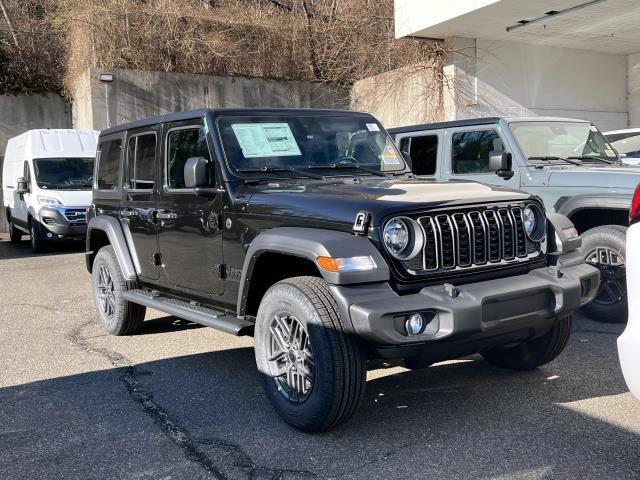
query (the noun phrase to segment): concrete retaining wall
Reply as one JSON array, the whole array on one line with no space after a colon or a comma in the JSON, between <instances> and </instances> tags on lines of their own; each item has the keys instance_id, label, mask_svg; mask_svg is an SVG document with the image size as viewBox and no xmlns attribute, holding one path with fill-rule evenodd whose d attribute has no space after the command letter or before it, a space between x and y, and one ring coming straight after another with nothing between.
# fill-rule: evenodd
<instances>
[{"instance_id":1,"label":"concrete retaining wall","mask_svg":"<svg viewBox=\"0 0 640 480\"><path fill-rule=\"evenodd\" d=\"M140 119L172 112L202 108L257 107L349 108L349 90L331 88L322 83L260 79L239 77L223 77L174 73L125 70L113 70L114 81L110 83L103 83L98 79L101 72L90 68L75 82L73 90L73 122L76 128L101 130L107 127Z\"/></svg>"}]
</instances>

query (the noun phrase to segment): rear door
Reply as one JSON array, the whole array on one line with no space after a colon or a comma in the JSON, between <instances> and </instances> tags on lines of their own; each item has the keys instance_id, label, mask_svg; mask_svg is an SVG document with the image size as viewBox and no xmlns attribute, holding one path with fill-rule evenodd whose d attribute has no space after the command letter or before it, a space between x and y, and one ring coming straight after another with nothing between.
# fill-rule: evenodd
<instances>
[{"instance_id":1,"label":"rear door","mask_svg":"<svg viewBox=\"0 0 640 480\"><path fill-rule=\"evenodd\" d=\"M122 207L120 211L121 222L128 241L132 256L142 278L148 280L155 280L159 278L160 270L157 257L158 248L157 231L155 220L155 212L158 199L159 173L158 164L159 150L158 131L156 127L130 131L127 136L126 157L124 173L124 191Z\"/></svg>"},{"instance_id":2,"label":"rear door","mask_svg":"<svg viewBox=\"0 0 640 480\"><path fill-rule=\"evenodd\" d=\"M173 289L182 291L191 296L209 297L223 293L224 289L223 274L221 214L222 203L221 192L211 198L197 195L194 189L186 188L184 180L184 165L190 157L205 157L209 162L209 187L216 187L216 171L201 118L177 122L170 122L163 125L162 136L163 143L162 148L163 185L161 190L156 214L161 264L169 286Z\"/></svg>"}]
</instances>

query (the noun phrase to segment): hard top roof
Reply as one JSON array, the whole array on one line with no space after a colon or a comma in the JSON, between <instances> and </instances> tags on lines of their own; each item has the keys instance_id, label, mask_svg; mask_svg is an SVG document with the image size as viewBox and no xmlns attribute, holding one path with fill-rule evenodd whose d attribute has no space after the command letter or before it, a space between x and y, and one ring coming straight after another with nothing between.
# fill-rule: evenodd
<instances>
[{"instance_id":1,"label":"hard top roof","mask_svg":"<svg viewBox=\"0 0 640 480\"><path fill-rule=\"evenodd\" d=\"M497 123L501 120L505 120L509 123L522 122L582 122L589 123L589 120L556 117L482 117L451 121L406 126L388 129L389 134L397 134L428 130L434 130L459 127L481 125L488 125Z\"/></svg>"},{"instance_id":2,"label":"hard top roof","mask_svg":"<svg viewBox=\"0 0 640 480\"><path fill-rule=\"evenodd\" d=\"M228 116L235 115L302 115L306 114L321 115L333 115L352 116L371 115L365 112L335 109L290 108L224 108L222 109L200 109L166 114L139 120L119 125L113 127L102 131L101 136L133 129L145 127L162 123L192 119L205 116L209 114L215 117L224 115Z\"/></svg>"},{"instance_id":3,"label":"hard top roof","mask_svg":"<svg viewBox=\"0 0 640 480\"><path fill-rule=\"evenodd\" d=\"M6 157L13 156L17 158L32 158L87 157L95 156L98 134L99 132L92 130L64 129L35 129L30 130L10 139L7 144Z\"/></svg>"}]
</instances>

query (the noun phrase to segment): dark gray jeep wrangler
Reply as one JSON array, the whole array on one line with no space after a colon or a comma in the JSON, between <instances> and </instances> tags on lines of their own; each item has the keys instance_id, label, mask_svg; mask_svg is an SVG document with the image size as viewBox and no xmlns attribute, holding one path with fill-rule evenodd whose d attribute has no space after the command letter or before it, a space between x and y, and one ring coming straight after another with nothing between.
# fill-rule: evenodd
<instances>
[{"instance_id":1,"label":"dark gray jeep wrangler","mask_svg":"<svg viewBox=\"0 0 640 480\"><path fill-rule=\"evenodd\" d=\"M594 298L599 284L599 270L584 263L576 230L566 217L556 214L547 215L538 197L518 191L499 189L472 182L439 182L415 179L379 121L366 113L322 110L206 110L173 114L111 128L100 135L87 237L87 261L100 323L113 335L131 334L142 327L146 306L236 335L254 334L256 360L268 398L285 421L302 430L318 433L351 418L363 396L368 358L403 359L410 369L478 352L490 362L512 369L533 369L554 359L568 343L572 312Z\"/></svg>"}]
</instances>

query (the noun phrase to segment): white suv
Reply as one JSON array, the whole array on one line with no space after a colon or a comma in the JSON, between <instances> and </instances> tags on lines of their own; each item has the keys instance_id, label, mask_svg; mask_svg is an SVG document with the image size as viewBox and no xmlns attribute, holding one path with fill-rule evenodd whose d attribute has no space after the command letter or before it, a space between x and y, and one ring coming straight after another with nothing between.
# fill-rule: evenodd
<instances>
[{"instance_id":1,"label":"white suv","mask_svg":"<svg viewBox=\"0 0 640 480\"><path fill-rule=\"evenodd\" d=\"M640 399L640 297L632 294L628 296L629 310L628 324L625 330L618 340L618 347L621 365L626 382L633 394ZM640 292L640 185L638 185L632 203L630 214L630 227L627 233L627 260L626 271L628 292Z\"/></svg>"}]
</instances>

